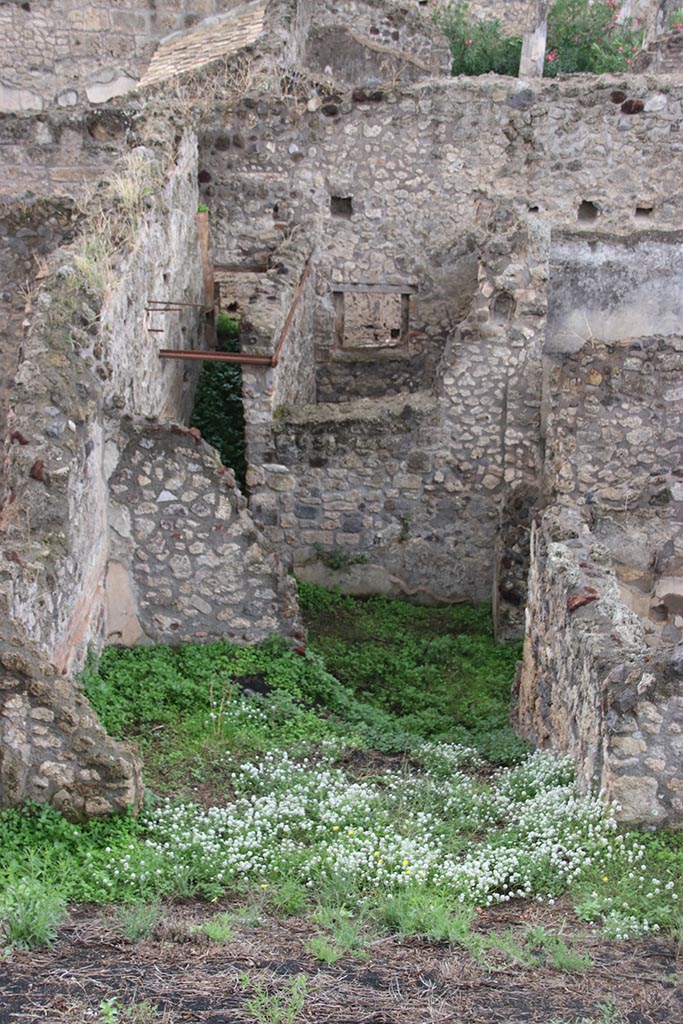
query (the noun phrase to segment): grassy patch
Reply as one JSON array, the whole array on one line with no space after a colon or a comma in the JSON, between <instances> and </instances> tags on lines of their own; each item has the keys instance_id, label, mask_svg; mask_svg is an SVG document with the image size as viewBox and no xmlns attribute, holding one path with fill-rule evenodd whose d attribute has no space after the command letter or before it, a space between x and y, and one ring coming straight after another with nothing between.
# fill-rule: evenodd
<instances>
[{"instance_id":1,"label":"grassy patch","mask_svg":"<svg viewBox=\"0 0 683 1024\"><path fill-rule=\"evenodd\" d=\"M478 958L495 951L522 964L543 964L559 970L580 970L586 965L560 937L541 932L484 938L473 926L476 910L516 900L552 901L570 892L581 918L619 938L681 927L677 896L683 887L681 836L621 833L600 800L577 794L571 764L544 752L528 753L507 727L508 692L518 650L494 646L488 610L479 608L424 609L380 599L362 602L303 585L300 598L309 624L309 651L297 655L279 638L249 649L226 643L106 651L84 677L86 691L109 731L143 745L150 791L144 813L72 825L51 809L29 805L0 813L0 883L5 892L3 927L7 944L21 942L18 898L46 907L48 940L65 900L121 903L119 930L132 937L153 932L164 897L198 896L214 901L227 895L283 915L312 915L317 930L308 944L308 954L329 965L344 956L363 957L370 919L389 930L461 946ZM228 941L232 922L223 916L208 924L213 941ZM37 888L24 894L16 880L31 878ZM44 895L57 895L53 911Z\"/></svg>"}]
</instances>

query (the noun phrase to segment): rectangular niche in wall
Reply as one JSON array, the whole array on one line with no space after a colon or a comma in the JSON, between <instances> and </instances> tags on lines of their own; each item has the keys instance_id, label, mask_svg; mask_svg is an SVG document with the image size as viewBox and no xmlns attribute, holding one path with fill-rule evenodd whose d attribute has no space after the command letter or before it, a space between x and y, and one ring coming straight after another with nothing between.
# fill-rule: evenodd
<instances>
[{"instance_id":1,"label":"rectangular niche in wall","mask_svg":"<svg viewBox=\"0 0 683 1024\"><path fill-rule=\"evenodd\" d=\"M403 283L356 283L334 286L333 294L335 306L335 333L337 344L344 349L395 348L405 345L408 341L410 317L410 295L417 290L415 284Z\"/></svg>"},{"instance_id":2,"label":"rectangular niche in wall","mask_svg":"<svg viewBox=\"0 0 683 1024\"><path fill-rule=\"evenodd\" d=\"M251 303L257 301L263 286L264 276L268 269L268 260L265 256L262 261L247 263L241 265L225 264L214 264L214 278L218 293L218 305L220 309L236 317L242 316Z\"/></svg>"}]
</instances>

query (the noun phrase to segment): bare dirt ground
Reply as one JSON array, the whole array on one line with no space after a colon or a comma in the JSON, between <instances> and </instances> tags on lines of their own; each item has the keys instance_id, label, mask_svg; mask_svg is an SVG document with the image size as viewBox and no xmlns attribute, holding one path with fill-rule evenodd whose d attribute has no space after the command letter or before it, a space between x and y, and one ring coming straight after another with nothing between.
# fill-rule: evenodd
<instances>
[{"instance_id":1,"label":"bare dirt ground","mask_svg":"<svg viewBox=\"0 0 683 1024\"><path fill-rule=\"evenodd\" d=\"M602 1024L683 1024L683 963L673 942L664 938L625 943L606 941L573 917L568 907L517 904L484 911L478 921L478 931L522 935L525 925L539 925L557 933L592 960L592 966L572 974L545 964L523 966L499 951L487 951L485 961L474 959L466 950L416 939L369 935L364 956L346 955L330 967L315 960L305 947L315 930L305 919L265 917L256 925L239 925L232 940L221 944L190 930L230 905L226 902L208 903L188 900L168 905L151 938L133 944L122 937L112 908L74 907L54 946L46 951L15 951L0 964L0 1024L29 1024L33 1022L163 1024L291 1023L289 1017L253 1016L246 1007L251 985L261 984L268 993L286 993L295 977L302 974L308 978L308 994L297 1024L465 1024L575 1024L592 1021ZM117 1000L109 1017L101 1004Z\"/></svg>"}]
</instances>

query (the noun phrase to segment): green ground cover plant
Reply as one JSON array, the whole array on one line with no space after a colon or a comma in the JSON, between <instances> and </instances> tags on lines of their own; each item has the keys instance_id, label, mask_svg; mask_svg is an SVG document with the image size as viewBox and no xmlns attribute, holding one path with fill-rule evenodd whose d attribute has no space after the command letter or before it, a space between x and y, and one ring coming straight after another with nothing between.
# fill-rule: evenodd
<instances>
[{"instance_id":1,"label":"green ground cover plant","mask_svg":"<svg viewBox=\"0 0 683 1024\"><path fill-rule=\"evenodd\" d=\"M227 643L109 650L83 675L85 689L108 730L137 741L145 753L149 794L142 813L71 824L50 808L28 805L0 813L0 915L5 945L50 941L65 901L117 904L121 930L144 935L156 926L165 897L197 897L213 901L225 897L261 914L310 914L318 931L309 942L309 954L329 964L343 956L362 957L371 934L366 924L458 945L485 959L495 947L472 927L477 910L517 900L536 900L548 904L569 893L582 920L618 939L681 928L678 895L683 889L683 834L622 832L600 799L577 793L571 763L544 751L531 752L512 736L507 723L508 694L518 649L494 646L489 610L467 606L429 610L383 599L360 601L304 584L299 594L309 629L308 651L297 654L279 637L249 649ZM506 956L563 970L583 969L571 946L540 933L510 940ZM41 941L37 927L26 941L19 930L22 904L48 906L56 899ZM213 941L228 941L232 918L218 916L211 925ZM26 878L37 888L22 896Z\"/></svg>"},{"instance_id":2,"label":"green ground cover plant","mask_svg":"<svg viewBox=\"0 0 683 1024\"><path fill-rule=\"evenodd\" d=\"M549 10L544 72L547 77L554 77L561 73L615 73L627 70L633 56L641 47L643 35L639 19L619 18L621 0L556 0ZM513 77L518 74L522 45L521 37L506 36L498 19L477 19L471 12L468 3L463 0L447 0L436 5L433 18L448 39L452 54L452 74L476 76L492 72Z\"/></svg>"}]
</instances>

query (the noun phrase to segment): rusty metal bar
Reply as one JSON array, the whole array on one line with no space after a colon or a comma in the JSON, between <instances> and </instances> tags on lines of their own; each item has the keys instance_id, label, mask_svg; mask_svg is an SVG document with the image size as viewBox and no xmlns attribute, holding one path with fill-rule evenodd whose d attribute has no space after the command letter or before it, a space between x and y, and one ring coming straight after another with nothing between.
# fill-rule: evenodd
<instances>
[{"instance_id":1,"label":"rusty metal bar","mask_svg":"<svg viewBox=\"0 0 683 1024\"><path fill-rule=\"evenodd\" d=\"M295 313L309 272L312 258L312 253L307 260L301 277L288 315L278 340L275 351L272 356L243 353L207 352L194 350L172 349L159 349L159 358L214 361L248 365L277 367L282 347L293 322Z\"/></svg>"},{"instance_id":2,"label":"rusty metal bar","mask_svg":"<svg viewBox=\"0 0 683 1024\"><path fill-rule=\"evenodd\" d=\"M182 308L193 308L206 309L206 304L190 303L171 300L148 300L147 311L154 312L165 311L169 309L172 311ZM163 309L149 309L149 306L161 306Z\"/></svg>"},{"instance_id":3,"label":"rusty metal bar","mask_svg":"<svg viewBox=\"0 0 683 1024\"><path fill-rule=\"evenodd\" d=\"M212 352L176 349L162 349L158 352L160 358L180 359L198 361L213 361L251 365L272 366L272 357L267 355L261 355L244 353Z\"/></svg>"}]
</instances>

